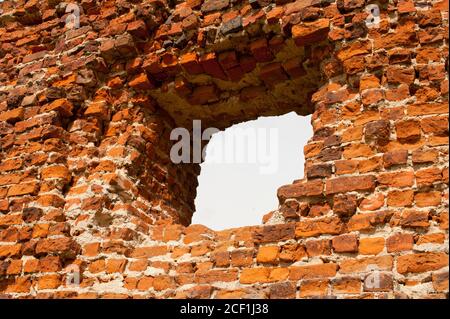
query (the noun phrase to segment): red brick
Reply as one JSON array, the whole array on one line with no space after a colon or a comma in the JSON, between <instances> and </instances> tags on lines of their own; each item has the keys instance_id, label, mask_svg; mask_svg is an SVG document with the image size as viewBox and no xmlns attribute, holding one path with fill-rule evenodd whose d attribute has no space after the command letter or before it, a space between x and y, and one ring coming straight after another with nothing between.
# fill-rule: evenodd
<instances>
[{"instance_id":1,"label":"red brick","mask_svg":"<svg viewBox=\"0 0 450 319\"><path fill-rule=\"evenodd\" d=\"M330 21L327 19L320 19L313 22L305 22L301 24L292 27L292 35L297 45L301 46L314 43L319 42L326 39L329 29Z\"/></svg>"},{"instance_id":2,"label":"red brick","mask_svg":"<svg viewBox=\"0 0 450 319\"><path fill-rule=\"evenodd\" d=\"M216 268L217 267L228 267L230 264L230 253L226 251L224 252L218 251L220 252L217 252L211 253L211 261L213 261Z\"/></svg>"},{"instance_id":3,"label":"red brick","mask_svg":"<svg viewBox=\"0 0 450 319\"><path fill-rule=\"evenodd\" d=\"M415 204L419 207L436 206L438 206L441 202L441 193L438 191L432 191L430 192L420 192L415 194L414 199Z\"/></svg>"},{"instance_id":4,"label":"red brick","mask_svg":"<svg viewBox=\"0 0 450 319\"><path fill-rule=\"evenodd\" d=\"M322 240L308 240L306 243L306 248L308 256L311 257L323 255L330 255L331 253L331 241L328 239L324 239Z\"/></svg>"},{"instance_id":5,"label":"red brick","mask_svg":"<svg viewBox=\"0 0 450 319\"><path fill-rule=\"evenodd\" d=\"M296 285L290 282L283 282L281 283L277 283L270 285L270 289L269 296L270 299L290 299L295 298L296 294Z\"/></svg>"},{"instance_id":6,"label":"red brick","mask_svg":"<svg viewBox=\"0 0 450 319\"><path fill-rule=\"evenodd\" d=\"M356 235L342 235L340 236L334 237L332 240L332 244L334 252L341 253L348 253L357 252L358 248L358 239Z\"/></svg>"},{"instance_id":7,"label":"red brick","mask_svg":"<svg viewBox=\"0 0 450 319\"><path fill-rule=\"evenodd\" d=\"M11 186L8 190L8 192L7 196L9 197L27 195L32 195L36 194L39 188L39 184L36 182L30 182L28 183L23 183Z\"/></svg>"},{"instance_id":8,"label":"red brick","mask_svg":"<svg viewBox=\"0 0 450 319\"><path fill-rule=\"evenodd\" d=\"M418 115L439 114L443 114L448 113L448 105L445 103L420 103L418 104L408 105L407 110L408 115L413 116Z\"/></svg>"},{"instance_id":9,"label":"red brick","mask_svg":"<svg viewBox=\"0 0 450 319\"><path fill-rule=\"evenodd\" d=\"M10 123L14 123L20 121L24 119L24 109L21 107L7 111L3 112L0 113L0 122L4 121Z\"/></svg>"},{"instance_id":10,"label":"red brick","mask_svg":"<svg viewBox=\"0 0 450 319\"><path fill-rule=\"evenodd\" d=\"M392 225L399 225L403 227L413 227L411 228L417 227L422 228L420 227L426 228L430 225L428 219L429 213L426 211L420 211L412 209L413 210L403 210L395 214L390 221Z\"/></svg>"},{"instance_id":11,"label":"red brick","mask_svg":"<svg viewBox=\"0 0 450 319\"><path fill-rule=\"evenodd\" d=\"M360 238L359 243L359 254L366 255L376 255L384 250L385 240L383 237L376 237L374 238Z\"/></svg>"},{"instance_id":12,"label":"red brick","mask_svg":"<svg viewBox=\"0 0 450 319\"><path fill-rule=\"evenodd\" d=\"M442 268L448 266L448 255L442 252L429 252L425 253L420 253L404 255L397 257L397 270L400 274L413 273L422 273L428 271L437 270Z\"/></svg>"},{"instance_id":13,"label":"red brick","mask_svg":"<svg viewBox=\"0 0 450 319\"><path fill-rule=\"evenodd\" d=\"M72 238L64 237L63 238L51 239L43 239L39 240L36 246L36 254L60 254L65 257L72 258L78 253L79 249L78 244L71 239Z\"/></svg>"},{"instance_id":14,"label":"red brick","mask_svg":"<svg viewBox=\"0 0 450 319\"><path fill-rule=\"evenodd\" d=\"M245 284L251 284L259 282L261 283L268 282L269 280L270 273L270 269L268 268L246 268L244 269L243 269L240 275L240 283Z\"/></svg>"},{"instance_id":15,"label":"red brick","mask_svg":"<svg viewBox=\"0 0 450 319\"><path fill-rule=\"evenodd\" d=\"M323 264L312 265L298 266L293 266L289 267L290 270L289 279L295 281L305 279L319 278L330 277L335 277L338 268L337 264L331 263L325 263Z\"/></svg>"},{"instance_id":16,"label":"red brick","mask_svg":"<svg viewBox=\"0 0 450 319\"><path fill-rule=\"evenodd\" d=\"M333 281L333 292L334 292L338 294L359 294L361 291L361 279L356 277L343 277Z\"/></svg>"},{"instance_id":17,"label":"red brick","mask_svg":"<svg viewBox=\"0 0 450 319\"><path fill-rule=\"evenodd\" d=\"M134 37L140 39L145 39L147 36L147 28L145 22L141 20L137 20L128 24L127 29L128 32Z\"/></svg>"},{"instance_id":18,"label":"red brick","mask_svg":"<svg viewBox=\"0 0 450 319\"><path fill-rule=\"evenodd\" d=\"M228 79L226 75L220 65L216 57L215 53L208 53L208 54L201 56L199 60L200 65L203 67L205 73L209 74L213 77L218 78L223 80L227 80Z\"/></svg>"},{"instance_id":19,"label":"red brick","mask_svg":"<svg viewBox=\"0 0 450 319\"><path fill-rule=\"evenodd\" d=\"M283 186L278 189L278 197L282 199L293 198L297 198L307 196L316 196L322 194L323 184L321 180L312 181L297 183L291 185L287 185Z\"/></svg>"},{"instance_id":20,"label":"red brick","mask_svg":"<svg viewBox=\"0 0 450 319\"><path fill-rule=\"evenodd\" d=\"M274 57L273 56L268 47L268 44L266 38L262 38L257 40L250 43L250 50L254 58L257 62L267 62L272 61Z\"/></svg>"},{"instance_id":21,"label":"red brick","mask_svg":"<svg viewBox=\"0 0 450 319\"><path fill-rule=\"evenodd\" d=\"M43 179L60 178L66 180L70 180L71 175L67 167L60 165L56 165L54 166L46 167L41 170L41 176Z\"/></svg>"},{"instance_id":22,"label":"red brick","mask_svg":"<svg viewBox=\"0 0 450 319\"><path fill-rule=\"evenodd\" d=\"M282 67L282 66L279 62L275 62L273 63L267 64L262 67L260 73L259 77L263 80L266 85L272 86L280 82L287 80L288 78Z\"/></svg>"},{"instance_id":23,"label":"red brick","mask_svg":"<svg viewBox=\"0 0 450 319\"><path fill-rule=\"evenodd\" d=\"M414 141L420 138L421 137L421 133L420 122L416 120L405 120L407 121L403 121L396 123L396 129L397 139L400 141L409 142Z\"/></svg>"},{"instance_id":24,"label":"red brick","mask_svg":"<svg viewBox=\"0 0 450 319\"><path fill-rule=\"evenodd\" d=\"M393 166L396 165L403 165L407 163L408 155L408 151L404 150L397 150L399 151L394 151L388 152L383 154L383 159L384 167L388 168Z\"/></svg>"},{"instance_id":25,"label":"red brick","mask_svg":"<svg viewBox=\"0 0 450 319\"><path fill-rule=\"evenodd\" d=\"M295 235L295 227L294 223L286 223L288 224L269 225L260 227L255 231L254 236L254 240L258 243L278 242L286 240L293 239Z\"/></svg>"},{"instance_id":26,"label":"red brick","mask_svg":"<svg viewBox=\"0 0 450 319\"><path fill-rule=\"evenodd\" d=\"M411 234L407 234L397 233L387 238L386 243L387 251L390 252L397 252L407 250L411 250L413 246L414 242L413 237Z\"/></svg>"},{"instance_id":27,"label":"red brick","mask_svg":"<svg viewBox=\"0 0 450 319\"><path fill-rule=\"evenodd\" d=\"M241 56L239 60L240 66L243 71L243 72L247 73L253 71L256 67L256 62L257 62L255 58L251 56L245 55L243 56Z\"/></svg>"},{"instance_id":28,"label":"red brick","mask_svg":"<svg viewBox=\"0 0 450 319\"><path fill-rule=\"evenodd\" d=\"M377 193L366 197L360 202L359 207L362 211L366 210L373 211L378 209L384 205L385 196L381 193Z\"/></svg>"},{"instance_id":29,"label":"red brick","mask_svg":"<svg viewBox=\"0 0 450 319\"><path fill-rule=\"evenodd\" d=\"M94 102L89 105L88 108L83 112L87 116L91 116L99 118L103 120L108 120L110 117L110 111L106 103L102 101L97 101L99 102Z\"/></svg>"},{"instance_id":30,"label":"red brick","mask_svg":"<svg viewBox=\"0 0 450 319\"><path fill-rule=\"evenodd\" d=\"M326 217L319 220L308 220L306 219L297 223L295 231L295 235L297 238L304 237L310 237L317 236L323 234L339 234L343 229L342 221L338 218L332 217Z\"/></svg>"},{"instance_id":31,"label":"red brick","mask_svg":"<svg viewBox=\"0 0 450 319\"><path fill-rule=\"evenodd\" d=\"M413 151L412 155L412 159L413 163L419 163L417 164L428 163L432 163L437 161L439 154L437 150L432 150L434 149L426 150L421 149Z\"/></svg>"},{"instance_id":32,"label":"red brick","mask_svg":"<svg viewBox=\"0 0 450 319\"><path fill-rule=\"evenodd\" d=\"M256 257L257 262L260 263L276 263L278 258L279 252L279 247L277 246L264 246L259 248L258 253Z\"/></svg>"},{"instance_id":33,"label":"red brick","mask_svg":"<svg viewBox=\"0 0 450 319\"><path fill-rule=\"evenodd\" d=\"M416 179L416 182L418 186L426 186L431 185L434 183L442 180L442 172L439 168L435 167L429 167L431 168L427 168L416 171L415 175Z\"/></svg>"},{"instance_id":34,"label":"red brick","mask_svg":"<svg viewBox=\"0 0 450 319\"><path fill-rule=\"evenodd\" d=\"M141 73L132 79L129 83L130 87L137 90L150 90L154 88L154 86L145 73Z\"/></svg>"},{"instance_id":35,"label":"red brick","mask_svg":"<svg viewBox=\"0 0 450 319\"><path fill-rule=\"evenodd\" d=\"M194 89L192 94L188 99L190 103L195 105L198 104L205 104L211 101L216 101L218 98L218 93L217 88L213 85L206 85L204 86L199 86Z\"/></svg>"},{"instance_id":36,"label":"red brick","mask_svg":"<svg viewBox=\"0 0 450 319\"><path fill-rule=\"evenodd\" d=\"M23 164L23 160L19 158L15 158L13 159L8 159L0 163L0 171L5 172L15 170L17 170L21 168ZM2 180L3 179L7 178L5 176L1 176Z\"/></svg>"},{"instance_id":37,"label":"red brick","mask_svg":"<svg viewBox=\"0 0 450 319\"><path fill-rule=\"evenodd\" d=\"M49 275L45 275L39 278L38 281L38 285L39 289L43 290L46 289L55 289L61 285L61 280L60 275L56 274L51 274Z\"/></svg>"},{"instance_id":38,"label":"red brick","mask_svg":"<svg viewBox=\"0 0 450 319\"><path fill-rule=\"evenodd\" d=\"M449 273L448 271L444 271L446 272L434 273L432 275L432 280L433 286L436 291L441 291L443 292L448 291L449 287Z\"/></svg>"},{"instance_id":39,"label":"red brick","mask_svg":"<svg viewBox=\"0 0 450 319\"><path fill-rule=\"evenodd\" d=\"M304 298L307 297L320 296L324 296L328 294L329 281L327 280L306 280L304 281L303 281L300 287L300 297Z\"/></svg>"},{"instance_id":40,"label":"red brick","mask_svg":"<svg viewBox=\"0 0 450 319\"><path fill-rule=\"evenodd\" d=\"M66 99L62 98L63 99L58 99L49 104L45 105L41 108L40 112L45 113L43 112L55 111L62 115L63 116L70 116L72 115L73 105L71 102Z\"/></svg>"},{"instance_id":41,"label":"red brick","mask_svg":"<svg viewBox=\"0 0 450 319\"><path fill-rule=\"evenodd\" d=\"M375 229L375 226L380 225L388 221L392 214L388 212L373 212L369 213L365 213L357 214L353 215L347 224L348 231L360 231L365 230L369 231Z\"/></svg>"},{"instance_id":42,"label":"red brick","mask_svg":"<svg viewBox=\"0 0 450 319\"><path fill-rule=\"evenodd\" d=\"M292 79L293 79L306 75L306 72L302 64L301 60L297 58L293 58L283 63L282 66L283 68L290 77Z\"/></svg>"},{"instance_id":43,"label":"red brick","mask_svg":"<svg viewBox=\"0 0 450 319\"><path fill-rule=\"evenodd\" d=\"M396 190L388 193L387 200L387 204L388 206L399 207L411 206L413 202L414 194L415 193L411 190L404 190L402 191Z\"/></svg>"},{"instance_id":44,"label":"red brick","mask_svg":"<svg viewBox=\"0 0 450 319\"><path fill-rule=\"evenodd\" d=\"M13 245L1 245L0 248L0 259L4 259L10 257L12 258L20 256L21 249L22 245L20 244L15 244Z\"/></svg>"},{"instance_id":45,"label":"red brick","mask_svg":"<svg viewBox=\"0 0 450 319\"><path fill-rule=\"evenodd\" d=\"M253 262L253 254L254 254L252 249L243 249L245 250L239 249L241 250L236 250L232 251L230 255L231 257L231 262L232 266L237 267L246 267L250 266Z\"/></svg>"},{"instance_id":46,"label":"red brick","mask_svg":"<svg viewBox=\"0 0 450 319\"><path fill-rule=\"evenodd\" d=\"M370 191L374 189L376 185L376 181L374 177L366 175L368 176L341 177L327 180L326 185L326 194L344 193L354 191Z\"/></svg>"},{"instance_id":47,"label":"red brick","mask_svg":"<svg viewBox=\"0 0 450 319\"><path fill-rule=\"evenodd\" d=\"M164 255L168 252L168 248L165 246L153 246L151 247L139 247L135 248L131 254L132 258L140 258L145 257L149 258L151 257Z\"/></svg>"},{"instance_id":48,"label":"red brick","mask_svg":"<svg viewBox=\"0 0 450 319\"><path fill-rule=\"evenodd\" d=\"M307 256L305 249L303 245L295 244L286 244L281 247L281 250L278 256L281 262L294 262L298 261Z\"/></svg>"},{"instance_id":49,"label":"red brick","mask_svg":"<svg viewBox=\"0 0 450 319\"><path fill-rule=\"evenodd\" d=\"M378 176L378 183L383 186L394 187L404 187L413 186L414 180L414 173L411 171L398 171L394 172L390 172L382 173Z\"/></svg>"},{"instance_id":50,"label":"red brick","mask_svg":"<svg viewBox=\"0 0 450 319\"><path fill-rule=\"evenodd\" d=\"M393 266L393 257L389 255L384 256L372 257L356 258L346 259L340 263L339 272L345 274L370 271L370 266L376 266L380 270L391 270Z\"/></svg>"}]
</instances>

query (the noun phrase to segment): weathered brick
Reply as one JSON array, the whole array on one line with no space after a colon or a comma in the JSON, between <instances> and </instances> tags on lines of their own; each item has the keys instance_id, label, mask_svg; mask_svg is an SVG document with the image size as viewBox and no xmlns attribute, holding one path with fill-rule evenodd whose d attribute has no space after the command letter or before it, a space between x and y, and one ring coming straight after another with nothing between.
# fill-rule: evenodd
<instances>
[{"instance_id":1,"label":"weathered brick","mask_svg":"<svg viewBox=\"0 0 450 319\"><path fill-rule=\"evenodd\" d=\"M328 294L329 281L327 280L307 280L303 281L300 287L300 297L324 296Z\"/></svg>"},{"instance_id":2,"label":"weathered brick","mask_svg":"<svg viewBox=\"0 0 450 319\"><path fill-rule=\"evenodd\" d=\"M264 247L260 247L257 254L256 259L258 263L276 263L278 258L279 252L279 247L277 246L262 246Z\"/></svg>"},{"instance_id":3,"label":"weathered brick","mask_svg":"<svg viewBox=\"0 0 450 319\"><path fill-rule=\"evenodd\" d=\"M382 8L379 26L365 26L367 0L339 0L333 4L307 0L254 0L241 4L224 0L192 0L168 6L158 0L142 5L138 0L97 8L94 0L82 1L81 28L70 29L61 24L60 0L50 0L41 7L36 0L14 2L13 19L1 19L0 82L5 89L0 94L0 290L2 297L48 298L446 298L448 290L448 188L448 158L447 2L438 0L424 7L410 0L392 1ZM172 165L169 155L172 143L168 136L174 127L189 127L191 118L199 118L210 127L223 128L262 116L282 115L291 111L311 117L313 135L304 148L306 177L278 189L279 208L263 217L264 225L216 231L191 223L199 165ZM80 287L63 288L68 268L78 266L84 273ZM47 38L62 29L66 39L52 43Z\"/></svg>"},{"instance_id":4,"label":"weathered brick","mask_svg":"<svg viewBox=\"0 0 450 319\"><path fill-rule=\"evenodd\" d=\"M270 285L270 289L269 296L270 299L290 299L295 298L296 294L296 289L295 284L294 284L290 282L285 282L283 283L277 283Z\"/></svg>"},{"instance_id":5,"label":"weathered brick","mask_svg":"<svg viewBox=\"0 0 450 319\"><path fill-rule=\"evenodd\" d=\"M365 210L373 211L378 209L384 205L385 196L381 193L378 193L371 195L364 198L359 204L359 208L364 211Z\"/></svg>"},{"instance_id":6,"label":"weathered brick","mask_svg":"<svg viewBox=\"0 0 450 319\"><path fill-rule=\"evenodd\" d=\"M131 254L131 257L136 258L140 258L145 257L149 258L150 257L165 255L168 251L168 250L167 246L154 246L150 247L139 247L135 248Z\"/></svg>"},{"instance_id":7,"label":"weathered brick","mask_svg":"<svg viewBox=\"0 0 450 319\"><path fill-rule=\"evenodd\" d=\"M343 277L333 281L333 292L337 293L338 294L359 294L361 291L361 280L360 278L352 277Z\"/></svg>"},{"instance_id":8,"label":"weathered brick","mask_svg":"<svg viewBox=\"0 0 450 319\"><path fill-rule=\"evenodd\" d=\"M73 239L66 237L61 238L53 239L43 239L39 240L36 246L36 254L40 255L43 254L58 254L65 258L73 258L79 251L79 246Z\"/></svg>"},{"instance_id":9,"label":"weathered brick","mask_svg":"<svg viewBox=\"0 0 450 319\"><path fill-rule=\"evenodd\" d=\"M279 62L275 62L273 63L267 64L262 67L259 75L262 81L267 85L271 86L279 83L288 79L288 77L284 70Z\"/></svg>"},{"instance_id":10,"label":"weathered brick","mask_svg":"<svg viewBox=\"0 0 450 319\"><path fill-rule=\"evenodd\" d=\"M330 277L334 277L337 271L338 267L335 263L325 263L323 264L312 265L300 266L293 266L289 267L290 271L289 278L291 280L297 280L317 278Z\"/></svg>"},{"instance_id":11,"label":"weathered brick","mask_svg":"<svg viewBox=\"0 0 450 319\"><path fill-rule=\"evenodd\" d=\"M392 213L386 212L372 212L368 213L364 213L358 214L353 215L347 224L348 231L366 231L373 230L375 226L385 223L392 217Z\"/></svg>"},{"instance_id":12,"label":"weathered brick","mask_svg":"<svg viewBox=\"0 0 450 319\"><path fill-rule=\"evenodd\" d=\"M429 192L420 192L415 194L414 196L414 200L415 204L419 207L436 206L438 206L441 202L441 193L437 191L433 191Z\"/></svg>"},{"instance_id":13,"label":"weathered brick","mask_svg":"<svg viewBox=\"0 0 450 319\"><path fill-rule=\"evenodd\" d=\"M3 112L0 113L0 121L4 121L10 123L14 123L20 121L24 119L24 108L20 107L21 108L18 108Z\"/></svg>"},{"instance_id":14,"label":"weathered brick","mask_svg":"<svg viewBox=\"0 0 450 319\"><path fill-rule=\"evenodd\" d=\"M442 180L442 172L439 168L435 167L429 167L431 168L427 168L416 171L415 175L416 179L416 182L418 186L427 186Z\"/></svg>"},{"instance_id":15,"label":"weathered brick","mask_svg":"<svg viewBox=\"0 0 450 319\"><path fill-rule=\"evenodd\" d=\"M387 204L388 206L399 207L411 206L413 202L414 194L413 190L405 190L401 191L399 190L395 190L390 192L389 191L387 198Z\"/></svg>"},{"instance_id":16,"label":"weathered brick","mask_svg":"<svg viewBox=\"0 0 450 319\"><path fill-rule=\"evenodd\" d=\"M390 252L397 252L407 250L411 250L413 246L414 242L413 237L411 234L406 234L398 233L391 236L386 239L386 243L387 251Z\"/></svg>"},{"instance_id":17,"label":"weathered brick","mask_svg":"<svg viewBox=\"0 0 450 319\"><path fill-rule=\"evenodd\" d=\"M376 181L374 177L368 175L366 176L344 177L329 179L326 183L326 193L329 194L342 193L354 191L370 191L374 189L376 185Z\"/></svg>"},{"instance_id":18,"label":"weathered brick","mask_svg":"<svg viewBox=\"0 0 450 319\"><path fill-rule=\"evenodd\" d=\"M420 253L404 255L397 257L397 270L400 274L413 273L420 273L433 270L437 270L449 265L448 264L448 255L442 252L429 252L425 253Z\"/></svg>"},{"instance_id":19,"label":"weathered brick","mask_svg":"<svg viewBox=\"0 0 450 319\"><path fill-rule=\"evenodd\" d=\"M43 168L41 172L41 176L43 179L60 178L66 180L70 180L71 175L69 171L66 166L54 165L56 166L52 166L44 168Z\"/></svg>"},{"instance_id":20,"label":"weathered brick","mask_svg":"<svg viewBox=\"0 0 450 319\"><path fill-rule=\"evenodd\" d=\"M395 171L397 172L393 172L381 173L378 177L378 183L383 186L392 187L404 187L413 186L414 180L414 173L411 171Z\"/></svg>"},{"instance_id":21,"label":"weathered brick","mask_svg":"<svg viewBox=\"0 0 450 319\"><path fill-rule=\"evenodd\" d=\"M396 213L390 221L392 225L399 225L403 227L425 227L425 228L429 226L429 220L428 222L429 214L427 211L409 210L405 210Z\"/></svg>"},{"instance_id":22,"label":"weathered brick","mask_svg":"<svg viewBox=\"0 0 450 319\"><path fill-rule=\"evenodd\" d=\"M396 165L402 165L407 163L408 155L408 151L404 150L397 150L399 151L394 151L388 152L383 154L383 159L384 167L388 168L393 166Z\"/></svg>"},{"instance_id":23,"label":"weathered brick","mask_svg":"<svg viewBox=\"0 0 450 319\"><path fill-rule=\"evenodd\" d=\"M326 39L329 29L330 21L327 19L320 19L313 22L306 22L292 27L292 34L296 44L299 46L302 46L320 41Z\"/></svg>"},{"instance_id":24,"label":"weathered brick","mask_svg":"<svg viewBox=\"0 0 450 319\"><path fill-rule=\"evenodd\" d=\"M60 99L58 99L49 104L45 105L41 108L40 112L45 113L43 112L55 111L62 115L63 116L70 116L72 115L73 105L71 102L64 98Z\"/></svg>"},{"instance_id":25,"label":"weathered brick","mask_svg":"<svg viewBox=\"0 0 450 319\"><path fill-rule=\"evenodd\" d=\"M245 284L251 284L260 282L261 283L267 282L269 281L270 269L268 268L247 268L243 269L240 275L240 283Z\"/></svg>"},{"instance_id":26,"label":"weathered brick","mask_svg":"<svg viewBox=\"0 0 450 319\"><path fill-rule=\"evenodd\" d=\"M447 270L446 272L434 273L432 275L432 281L434 289L438 291L442 291L443 292L448 291L449 287L449 274Z\"/></svg>"},{"instance_id":27,"label":"weathered brick","mask_svg":"<svg viewBox=\"0 0 450 319\"><path fill-rule=\"evenodd\" d=\"M332 240L332 244L334 252L341 253L350 253L357 252L358 250L358 239L356 235L339 235L341 236L334 237Z\"/></svg>"},{"instance_id":28,"label":"weathered brick","mask_svg":"<svg viewBox=\"0 0 450 319\"><path fill-rule=\"evenodd\" d=\"M295 226L293 222L289 224L271 225L261 227L255 232L254 237L256 242L264 243L271 242L276 242L280 241L287 240L294 238L295 232Z\"/></svg>"},{"instance_id":29,"label":"weathered brick","mask_svg":"<svg viewBox=\"0 0 450 319\"><path fill-rule=\"evenodd\" d=\"M385 244L385 239L382 237L376 237L374 238L360 238L359 243L359 253L365 255L376 255L381 252L383 251Z\"/></svg>"},{"instance_id":30,"label":"weathered brick","mask_svg":"<svg viewBox=\"0 0 450 319\"><path fill-rule=\"evenodd\" d=\"M149 90L154 88L154 86L151 81L145 73L142 73L138 75L129 82L130 87L137 90Z\"/></svg>"},{"instance_id":31,"label":"weathered brick","mask_svg":"<svg viewBox=\"0 0 450 319\"><path fill-rule=\"evenodd\" d=\"M393 280L392 275L386 273L380 272L376 270L365 277L363 288L364 291L372 292L377 291L389 291L393 290Z\"/></svg>"},{"instance_id":32,"label":"weathered brick","mask_svg":"<svg viewBox=\"0 0 450 319\"><path fill-rule=\"evenodd\" d=\"M311 257L323 255L330 255L331 253L331 241L328 239L324 239L322 240L308 240L306 243L306 248L308 256Z\"/></svg>"},{"instance_id":33,"label":"weathered brick","mask_svg":"<svg viewBox=\"0 0 450 319\"><path fill-rule=\"evenodd\" d=\"M290 198L297 198L307 196L313 196L322 195L323 185L322 181L318 180L316 181L301 182L283 186L278 189L278 197L283 199Z\"/></svg>"},{"instance_id":34,"label":"weathered brick","mask_svg":"<svg viewBox=\"0 0 450 319\"><path fill-rule=\"evenodd\" d=\"M356 198L356 196L352 195L338 195L334 197L333 202L333 212L338 215L341 216L349 216L353 215L356 211L358 204Z\"/></svg>"},{"instance_id":35,"label":"weathered brick","mask_svg":"<svg viewBox=\"0 0 450 319\"><path fill-rule=\"evenodd\" d=\"M249 266L253 263L253 256L254 254L252 249L248 249L244 250L235 250L231 252L231 262L232 266L238 267L242 267Z\"/></svg>"},{"instance_id":36,"label":"weathered brick","mask_svg":"<svg viewBox=\"0 0 450 319\"><path fill-rule=\"evenodd\" d=\"M326 217L319 220L304 220L300 222L296 223L295 233L295 237L299 238L304 237L310 237L317 236L323 234L339 234L343 228L343 224L339 218L330 217Z\"/></svg>"},{"instance_id":37,"label":"weathered brick","mask_svg":"<svg viewBox=\"0 0 450 319\"><path fill-rule=\"evenodd\" d=\"M347 259L341 262L339 266L339 272L347 274L349 273L353 273L370 271L371 266L376 266L380 270L391 270L393 266L393 260L392 256L388 255L387 256L371 257L360 258L352 259Z\"/></svg>"},{"instance_id":38,"label":"weathered brick","mask_svg":"<svg viewBox=\"0 0 450 319\"><path fill-rule=\"evenodd\" d=\"M39 184L36 182L30 182L28 183L24 183L11 186L8 190L7 196L11 197L15 196L30 195L35 195L37 192L39 188Z\"/></svg>"},{"instance_id":39,"label":"weathered brick","mask_svg":"<svg viewBox=\"0 0 450 319\"><path fill-rule=\"evenodd\" d=\"M417 150L413 151L412 155L412 159L413 163L419 164L426 163L431 163L436 162L439 155L438 151L431 149L429 150Z\"/></svg>"},{"instance_id":40,"label":"weathered brick","mask_svg":"<svg viewBox=\"0 0 450 319\"><path fill-rule=\"evenodd\" d=\"M4 259L10 257L14 258L20 256L22 244L15 244L13 245L1 245L0 248L0 259Z\"/></svg>"}]
</instances>

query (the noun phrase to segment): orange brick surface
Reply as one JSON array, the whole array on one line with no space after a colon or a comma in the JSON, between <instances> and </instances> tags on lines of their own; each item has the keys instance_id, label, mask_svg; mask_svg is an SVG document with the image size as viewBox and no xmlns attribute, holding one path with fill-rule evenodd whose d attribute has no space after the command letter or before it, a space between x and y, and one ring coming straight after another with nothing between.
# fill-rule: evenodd
<instances>
[{"instance_id":1,"label":"orange brick surface","mask_svg":"<svg viewBox=\"0 0 450 319\"><path fill-rule=\"evenodd\" d=\"M65 1L0 1L0 297L14 298L335 298L447 298L448 286L448 1L381 1L379 25L366 25L366 6L371 1L311 0L256 1L251 5L245 0L129 1L110 0L80 1L79 27L65 23ZM274 191L280 206L264 218L264 224L218 231L191 224L200 164L180 165L170 161L170 132L176 127L191 127L194 118L206 125L221 129L262 116L282 115L293 111L310 116L314 134L304 148L305 176ZM80 282L67 288L70 279L79 278ZM378 277L379 286L373 287L373 275Z\"/></svg>"}]
</instances>

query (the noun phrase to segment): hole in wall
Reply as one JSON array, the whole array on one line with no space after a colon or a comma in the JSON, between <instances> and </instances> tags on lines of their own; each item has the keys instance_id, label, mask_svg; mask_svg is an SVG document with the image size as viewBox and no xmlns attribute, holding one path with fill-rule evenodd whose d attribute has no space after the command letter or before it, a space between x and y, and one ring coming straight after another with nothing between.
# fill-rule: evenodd
<instances>
[{"instance_id":1,"label":"hole in wall","mask_svg":"<svg viewBox=\"0 0 450 319\"><path fill-rule=\"evenodd\" d=\"M221 230L230 228L261 224L264 215L278 208L277 190L280 186L291 183L296 179L303 178L304 168L304 161L303 148L313 134L311 122L311 116L299 116L294 111L281 116L260 117L256 120L239 123L213 135L206 148L206 154L198 180L197 195L195 201L196 210L192 218L192 224L202 224L214 230Z\"/></svg>"}]
</instances>

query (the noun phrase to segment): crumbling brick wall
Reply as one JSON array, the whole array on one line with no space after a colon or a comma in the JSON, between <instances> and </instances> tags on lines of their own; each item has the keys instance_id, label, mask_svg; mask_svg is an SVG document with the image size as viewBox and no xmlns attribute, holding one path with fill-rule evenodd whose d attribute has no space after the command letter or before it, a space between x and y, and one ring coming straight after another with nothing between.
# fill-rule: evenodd
<instances>
[{"instance_id":1,"label":"crumbling brick wall","mask_svg":"<svg viewBox=\"0 0 450 319\"><path fill-rule=\"evenodd\" d=\"M0 2L0 295L13 298L150 298L298 298L321 297L350 298L448 298L448 1L432 0L249 0L190 0L184 1L146 0L80 0L77 4L78 12L67 10L67 4L59 0L21 0ZM170 131L177 126L191 128L193 118L220 129L263 115L280 115L290 111L311 115L314 135L305 148L305 178L278 189L279 210L266 216L264 225L217 231L191 224L199 164L175 164L170 161ZM376 25L367 24L369 3L380 7L380 22ZM74 269L80 272L81 283L74 285L68 279ZM79 26L69 24L79 18Z\"/></svg>"}]
</instances>

